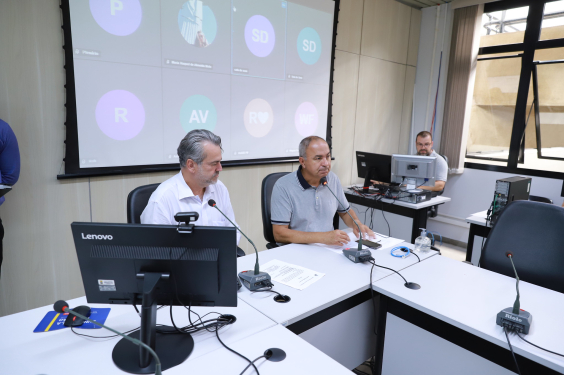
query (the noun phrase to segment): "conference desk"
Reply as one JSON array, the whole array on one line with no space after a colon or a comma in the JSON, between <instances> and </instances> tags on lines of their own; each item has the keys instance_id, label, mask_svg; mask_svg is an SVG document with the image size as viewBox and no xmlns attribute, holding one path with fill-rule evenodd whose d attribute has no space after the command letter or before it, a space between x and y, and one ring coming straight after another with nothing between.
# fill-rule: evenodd
<instances>
[{"instance_id":1,"label":"conference desk","mask_svg":"<svg viewBox=\"0 0 564 375\"><path fill-rule=\"evenodd\" d=\"M351 375L350 371L282 326L277 325L234 343L231 348L246 355L251 361L262 355L267 348L280 348L284 350L287 356L282 362L271 362L261 359L256 362L257 369L264 375L313 374ZM245 360L231 353L227 353L225 349L218 349L217 351L211 352L190 362L190 374L238 374L249 364ZM252 375L257 373L251 368L245 374ZM188 374L185 368L183 374Z\"/></svg>"},{"instance_id":2,"label":"conference desk","mask_svg":"<svg viewBox=\"0 0 564 375\"><path fill-rule=\"evenodd\" d=\"M255 308L276 322L284 326L347 368L353 369L373 355L375 342L372 330L374 323L374 312L369 285L372 265L368 264L353 263L338 252L322 246L290 244L259 253L260 263L264 264L274 259L301 266L326 275L302 291L274 282L274 290L291 297L291 302L281 304L274 301L272 293L258 292L253 293L243 287L239 292L239 298ZM391 248L382 248L377 250L370 250L377 264L399 271L418 263L417 258L412 255L404 259L392 257L390 253ZM374 267L372 281L388 277L403 285L402 279L390 270ZM248 255L238 259L238 272L253 269L255 261L255 255ZM437 254L434 250L424 254L419 255L422 261ZM402 243L407 246L413 245Z\"/></svg>"},{"instance_id":3,"label":"conference desk","mask_svg":"<svg viewBox=\"0 0 564 375\"><path fill-rule=\"evenodd\" d=\"M42 307L0 318L0 351L2 360L0 374L65 374L78 373L82 375L125 374L114 365L111 351L120 338L104 339L95 339L83 337L74 334L68 328L55 331L34 333L33 330L48 311L52 311L52 305ZM214 311L224 314L233 314L238 318L235 323L220 330L219 335L227 346L275 326L277 324L239 299L237 307L196 307L192 309L201 315ZM183 364L167 370L165 374L186 374L191 368L191 361L215 351L223 356L236 356L223 348L213 332L203 331L192 335L195 343L193 352ZM87 304L91 307L110 307L111 311L106 321L107 325L121 332L129 331L139 326L140 318L131 305L107 305ZM184 307L173 307L174 319L177 326L184 326L189 324L187 313ZM105 329L75 329L78 333L96 336L107 336L113 334ZM158 310L157 323L171 325L169 307ZM67 301L71 307L86 304L86 297L82 297ZM252 355L258 350L265 350L261 347L253 348Z\"/></svg>"},{"instance_id":4,"label":"conference desk","mask_svg":"<svg viewBox=\"0 0 564 375\"><path fill-rule=\"evenodd\" d=\"M394 232L390 235L394 237L405 238L407 242L414 243L416 238L421 234L420 228L427 228L427 214L429 207L443 204L452 200L444 196L439 196L432 198L428 201L416 204L397 200L387 199L376 199L369 197L362 196L344 187L345 195L349 203L385 211L411 220L409 227L411 231L398 233ZM406 226L407 222L402 221L395 225L397 227L402 226Z\"/></svg>"},{"instance_id":5,"label":"conference desk","mask_svg":"<svg viewBox=\"0 0 564 375\"><path fill-rule=\"evenodd\" d=\"M475 213L466 218L466 220L470 225L469 235L467 244L466 261L470 262L475 265L478 265L480 257L481 257L482 241L474 243L475 236L479 236L483 239L487 238L491 230L491 224L487 222L487 210Z\"/></svg>"},{"instance_id":6,"label":"conference desk","mask_svg":"<svg viewBox=\"0 0 564 375\"><path fill-rule=\"evenodd\" d=\"M515 279L441 256L436 256L402 271L405 278L421 284L421 290L409 290L388 276L373 283L373 289L380 294L377 357L381 366L379 374L486 374L491 375L512 374L517 371L502 328L496 324L496 316L502 309L512 306L515 299ZM521 296L521 307L533 315L531 330L526 339L544 348L564 354L564 325L560 322L558 312L564 310L564 294L521 281L519 285ZM538 349L523 341L514 334L510 334L510 339L523 375L564 373L564 358Z\"/></svg>"},{"instance_id":7,"label":"conference desk","mask_svg":"<svg viewBox=\"0 0 564 375\"><path fill-rule=\"evenodd\" d=\"M370 265L353 263L336 250L314 245L288 245L260 253L261 265L274 258L327 274L322 279L301 291L278 284L274 289L293 298L290 302L282 305L275 302L270 293L252 293L243 287L238 293L239 302L237 307L195 307L194 310L200 314L216 311L223 314L234 314L237 318L236 323L219 331L220 336L227 345L241 350L243 354L254 359L270 347L279 347L288 352L288 359L280 364L268 362L261 365L269 373L322 373L341 374L357 366L373 355L375 342L372 332L374 309L370 295ZM1 357L11 359L2 363L4 373L52 374L76 372L83 374L124 374L113 365L111 353L119 338L93 339L75 335L68 329L49 332L33 333L35 327L52 307L50 305L0 318L0 347ZM213 333L205 331L194 334L195 347L189 358L179 366L167 370L166 374L178 374L204 368L206 373L225 373L226 368L232 369L226 373L239 373L245 365L244 361L223 348ZM139 317L130 305L104 305L88 304L92 307L110 307L111 311L106 323L122 333L139 325ZM403 259L391 257L389 248L371 251L378 264L400 271L417 263L414 256ZM390 277L402 284L401 278L389 270L374 267L373 280ZM183 307L173 307L176 325L188 325L187 313ZM254 269L255 254L238 259L238 270ZM158 311L157 323L170 325L169 308ZM104 330L76 330L80 333L98 336L112 335ZM67 301L71 307L86 303L86 297ZM358 352L350 351L349 342L363 349ZM432 251L422 256L423 261L437 253Z\"/></svg>"}]
</instances>

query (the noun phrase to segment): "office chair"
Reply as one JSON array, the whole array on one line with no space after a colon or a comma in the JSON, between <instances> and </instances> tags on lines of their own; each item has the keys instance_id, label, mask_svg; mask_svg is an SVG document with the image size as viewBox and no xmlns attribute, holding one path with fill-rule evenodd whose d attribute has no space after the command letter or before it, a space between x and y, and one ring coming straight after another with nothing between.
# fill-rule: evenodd
<instances>
[{"instance_id":1,"label":"office chair","mask_svg":"<svg viewBox=\"0 0 564 375\"><path fill-rule=\"evenodd\" d=\"M487 238L481 257L480 266L485 269L514 278L514 272L510 261L505 254L510 251L513 255L513 260L520 280L559 292L564 294L564 274L561 269L564 262L564 251L562 245L564 241L564 208L542 203L521 200L510 203L501 213Z\"/></svg>"},{"instance_id":2,"label":"office chair","mask_svg":"<svg viewBox=\"0 0 564 375\"><path fill-rule=\"evenodd\" d=\"M272 226L271 221L271 201L272 191L274 186L278 179L288 174L290 172L279 172L277 173L273 173L268 175L263 179L261 187L261 208L263 227L263 234L267 242L266 246L268 250L277 247L278 247L274 238Z\"/></svg>"},{"instance_id":3,"label":"office chair","mask_svg":"<svg viewBox=\"0 0 564 375\"><path fill-rule=\"evenodd\" d=\"M431 207L430 207L427 212L427 216L431 218L433 218L437 216L438 214L438 205L436 205ZM444 189L439 192L434 192L432 193L432 197L435 197L443 194L444 190ZM438 154L444 158L448 166L448 157L445 155ZM446 183L445 186L446 188Z\"/></svg>"},{"instance_id":4,"label":"office chair","mask_svg":"<svg viewBox=\"0 0 564 375\"><path fill-rule=\"evenodd\" d=\"M151 195L156 190L160 183L140 186L132 190L129 194L127 198L127 222L130 223L141 224L140 216L147 205Z\"/></svg>"},{"instance_id":5,"label":"office chair","mask_svg":"<svg viewBox=\"0 0 564 375\"><path fill-rule=\"evenodd\" d=\"M531 195L530 195L528 200L530 201L546 203L551 204L553 204L553 202L551 199L544 197L537 196Z\"/></svg>"},{"instance_id":6,"label":"office chair","mask_svg":"<svg viewBox=\"0 0 564 375\"><path fill-rule=\"evenodd\" d=\"M132 223L141 224L140 216L147 205L152 194L158 187L160 183L145 185L136 188L130 192L127 198L127 222ZM246 255L245 253L241 248L237 247L237 257L241 257Z\"/></svg>"}]
</instances>

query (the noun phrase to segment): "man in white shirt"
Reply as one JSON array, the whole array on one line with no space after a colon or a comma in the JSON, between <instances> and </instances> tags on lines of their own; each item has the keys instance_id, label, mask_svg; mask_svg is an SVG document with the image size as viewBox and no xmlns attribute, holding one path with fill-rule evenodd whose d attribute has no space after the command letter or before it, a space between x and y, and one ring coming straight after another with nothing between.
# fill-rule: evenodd
<instances>
[{"instance_id":1,"label":"man in white shirt","mask_svg":"<svg viewBox=\"0 0 564 375\"><path fill-rule=\"evenodd\" d=\"M189 132L182 140L177 150L181 169L178 174L163 182L159 186L151 196L147 205L141 216L141 223L148 224L177 225L174 215L179 212L195 212L199 213L199 219L193 224L205 226L233 226L221 214L218 210L208 205L208 200L213 199L221 210L235 223L235 218L228 191L224 184L218 180L219 173L222 169L221 163L222 157L221 138L208 130L198 129ZM237 244L240 239L240 235L237 231Z\"/></svg>"}]
</instances>

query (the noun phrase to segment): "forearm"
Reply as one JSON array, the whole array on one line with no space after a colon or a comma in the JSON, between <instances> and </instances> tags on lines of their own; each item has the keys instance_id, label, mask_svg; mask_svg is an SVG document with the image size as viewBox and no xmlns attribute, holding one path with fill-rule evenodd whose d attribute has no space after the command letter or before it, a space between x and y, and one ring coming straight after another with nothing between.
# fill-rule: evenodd
<instances>
[{"instance_id":1,"label":"forearm","mask_svg":"<svg viewBox=\"0 0 564 375\"><path fill-rule=\"evenodd\" d=\"M314 243L323 243L326 236L326 232L306 232L294 230L287 228L281 227L276 229L277 225L273 225L273 232L276 242L281 243L299 243L303 244Z\"/></svg>"},{"instance_id":2,"label":"forearm","mask_svg":"<svg viewBox=\"0 0 564 375\"><path fill-rule=\"evenodd\" d=\"M431 191L439 192L443 190L445 185L445 182L443 181L436 181L434 186L419 186L418 188Z\"/></svg>"},{"instance_id":3,"label":"forearm","mask_svg":"<svg viewBox=\"0 0 564 375\"><path fill-rule=\"evenodd\" d=\"M361 224L354 210L350 209L348 211L353 218L352 220L351 218L346 212L342 213L339 213L339 215L345 224L346 225L350 228L356 229L357 227L353 220L359 225Z\"/></svg>"}]
</instances>

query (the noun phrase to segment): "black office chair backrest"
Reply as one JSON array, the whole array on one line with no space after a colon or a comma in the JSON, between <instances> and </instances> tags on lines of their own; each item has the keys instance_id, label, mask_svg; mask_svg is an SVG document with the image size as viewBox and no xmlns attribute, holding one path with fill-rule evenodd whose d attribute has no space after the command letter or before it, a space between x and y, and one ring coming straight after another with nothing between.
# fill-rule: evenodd
<instances>
[{"instance_id":1,"label":"black office chair backrest","mask_svg":"<svg viewBox=\"0 0 564 375\"><path fill-rule=\"evenodd\" d=\"M443 156L443 160L444 158L447 164L447 168L448 166L448 162L449 160L447 156L445 155L439 154L442 158ZM444 191L444 187L443 190L442 189L439 193L438 191L438 195L442 195ZM446 184L445 185L446 187Z\"/></svg>"},{"instance_id":2,"label":"black office chair backrest","mask_svg":"<svg viewBox=\"0 0 564 375\"><path fill-rule=\"evenodd\" d=\"M544 197L537 196L531 195L530 195L528 200L531 201L540 202L544 203L553 204L553 202L551 199Z\"/></svg>"},{"instance_id":3,"label":"black office chair backrest","mask_svg":"<svg viewBox=\"0 0 564 375\"><path fill-rule=\"evenodd\" d=\"M141 223L140 218L143 211L147 205L151 195L157 188L161 183L157 183L155 184L145 185L136 188L130 192L127 198L127 223Z\"/></svg>"},{"instance_id":4,"label":"black office chair backrest","mask_svg":"<svg viewBox=\"0 0 564 375\"><path fill-rule=\"evenodd\" d=\"M272 226L271 221L271 201L272 191L274 186L278 179L288 174L290 172L279 172L270 174L265 177L262 182L261 193L261 205L263 228L264 237L269 244L275 244L276 242L274 238Z\"/></svg>"},{"instance_id":5,"label":"black office chair backrest","mask_svg":"<svg viewBox=\"0 0 564 375\"><path fill-rule=\"evenodd\" d=\"M506 257L506 252L511 252L517 273L521 280L559 292L564 293L564 273L561 268L564 262L564 208L542 203L521 200L510 203L501 213L490 233L483 249L480 262L480 267L514 278L514 272L510 260Z\"/></svg>"}]
</instances>

